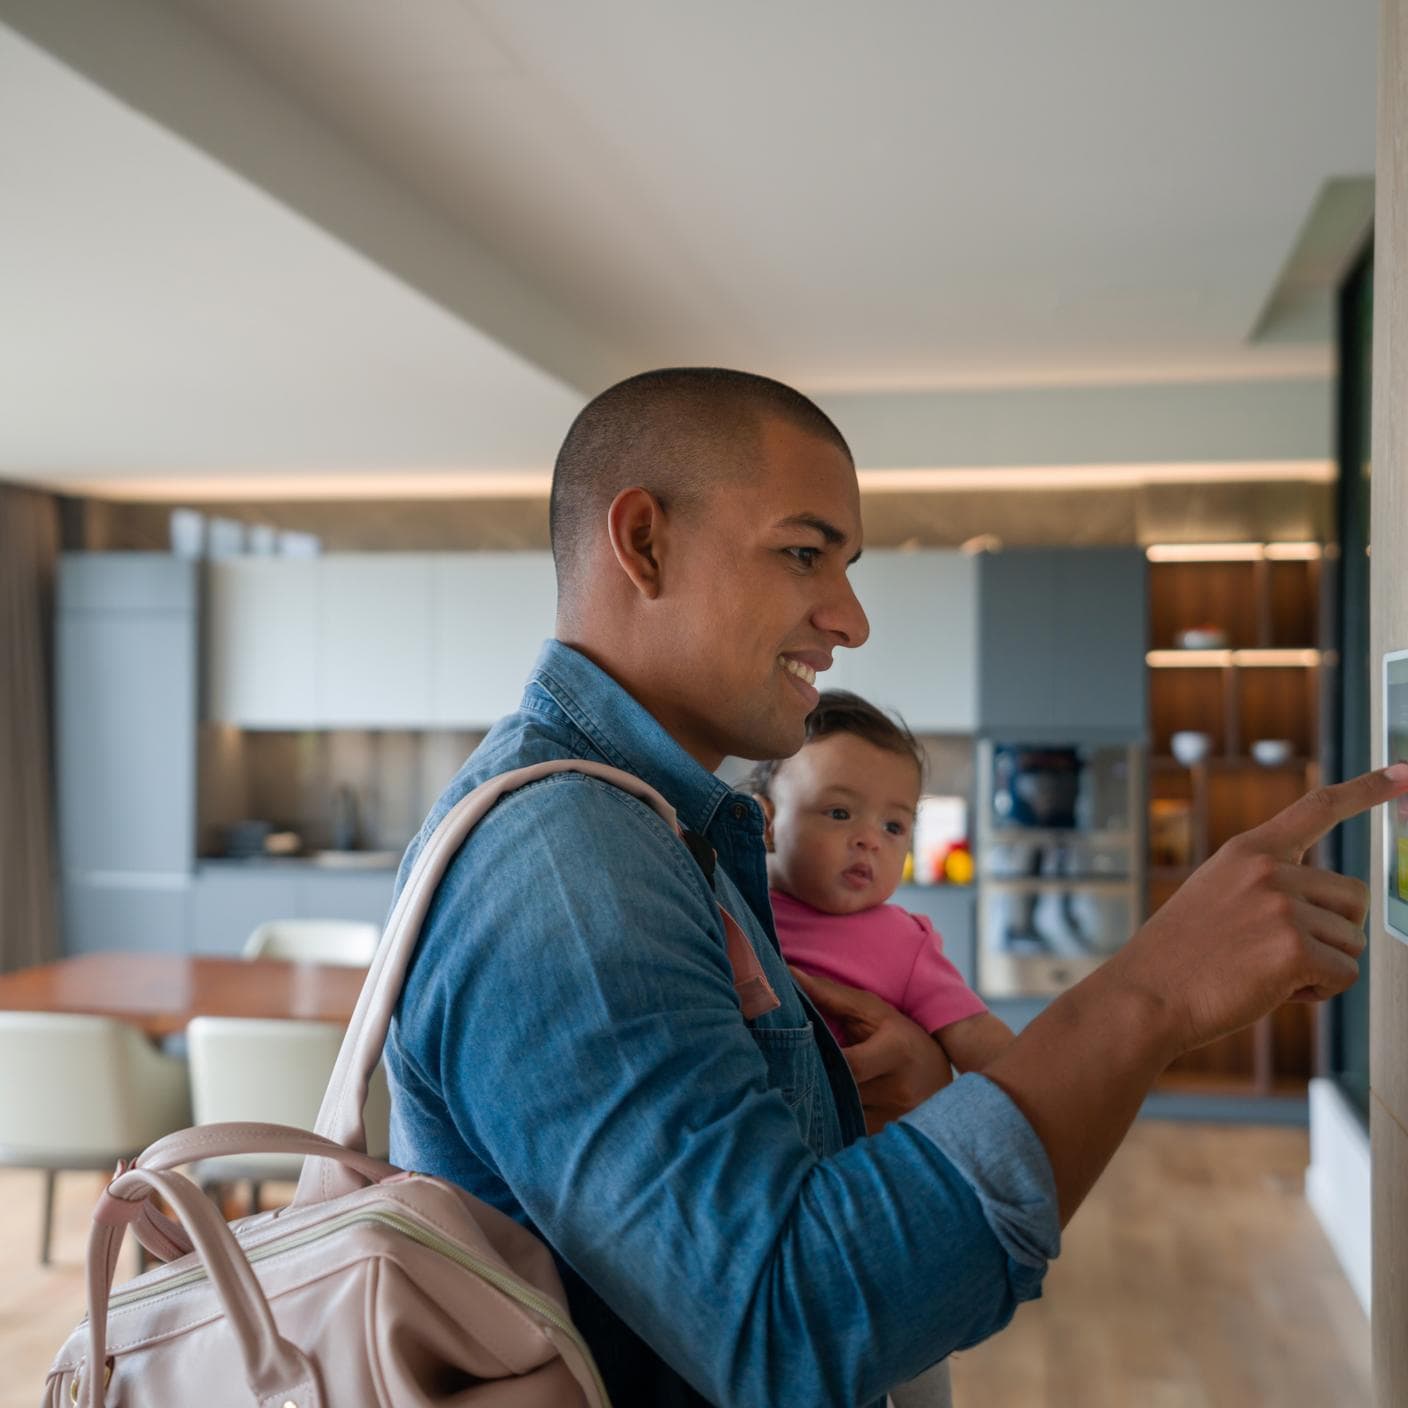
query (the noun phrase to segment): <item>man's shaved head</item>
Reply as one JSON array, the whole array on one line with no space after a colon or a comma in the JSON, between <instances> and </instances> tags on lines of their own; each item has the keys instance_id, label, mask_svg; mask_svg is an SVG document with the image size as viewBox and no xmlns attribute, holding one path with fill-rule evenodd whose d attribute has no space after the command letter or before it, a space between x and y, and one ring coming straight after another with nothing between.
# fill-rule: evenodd
<instances>
[{"instance_id":1,"label":"man's shaved head","mask_svg":"<svg viewBox=\"0 0 1408 1408\"><path fill-rule=\"evenodd\" d=\"M764 423L779 419L840 449L850 460L850 451L837 427L811 400L782 383L759 375L717 368L674 368L641 373L617 384L594 398L575 418L555 462L550 505L550 533L561 599L572 596L593 534L604 532L607 509L623 488L644 487L669 514L687 516L703 505L717 487L746 478L754 471Z\"/></svg>"}]
</instances>

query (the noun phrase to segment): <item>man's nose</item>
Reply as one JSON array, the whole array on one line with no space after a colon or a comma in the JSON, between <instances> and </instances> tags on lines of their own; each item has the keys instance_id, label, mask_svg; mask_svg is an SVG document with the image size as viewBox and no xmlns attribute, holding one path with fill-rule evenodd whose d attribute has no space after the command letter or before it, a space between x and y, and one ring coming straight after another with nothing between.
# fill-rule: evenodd
<instances>
[{"instance_id":1,"label":"man's nose","mask_svg":"<svg viewBox=\"0 0 1408 1408\"><path fill-rule=\"evenodd\" d=\"M860 647L868 638L870 631L868 619L848 578L843 574L837 591L813 617L817 625L839 638L839 644L849 648Z\"/></svg>"}]
</instances>

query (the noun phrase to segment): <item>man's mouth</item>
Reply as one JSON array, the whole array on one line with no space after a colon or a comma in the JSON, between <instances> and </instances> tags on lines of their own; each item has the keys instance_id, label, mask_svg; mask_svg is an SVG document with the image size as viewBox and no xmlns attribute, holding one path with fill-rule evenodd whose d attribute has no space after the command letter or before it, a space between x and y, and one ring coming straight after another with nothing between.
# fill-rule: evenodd
<instances>
[{"instance_id":1,"label":"man's mouth","mask_svg":"<svg viewBox=\"0 0 1408 1408\"><path fill-rule=\"evenodd\" d=\"M778 659L791 685L801 698L808 712L816 707L820 696L815 684L817 670L803 661L786 655L779 655Z\"/></svg>"},{"instance_id":2,"label":"man's mouth","mask_svg":"<svg viewBox=\"0 0 1408 1408\"><path fill-rule=\"evenodd\" d=\"M787 671L809 686L815 687L817 671L801 661L787 656L778 656L779 660Z\"/></svg>"}]
</instances>

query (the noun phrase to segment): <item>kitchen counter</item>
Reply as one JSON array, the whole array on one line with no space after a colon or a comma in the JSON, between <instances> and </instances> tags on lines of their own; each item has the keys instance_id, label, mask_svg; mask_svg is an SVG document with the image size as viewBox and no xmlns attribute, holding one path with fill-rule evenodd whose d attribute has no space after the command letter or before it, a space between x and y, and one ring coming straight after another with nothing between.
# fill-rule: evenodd
<instances>
[{"instance_id":1,"label":"kitchen counter","mask_svg":"<svg viewBox=\"0 0 1408 1408\"><path fill-rule=\"evenodd\" d=\"M209 856L197 858L197 871L208 870L212 872L305 870L328 874L396 873L403 851L369 851L365 852L333 852L286 856L267 855L246 857L228 856Z\"/></svg>"}]
</instances>

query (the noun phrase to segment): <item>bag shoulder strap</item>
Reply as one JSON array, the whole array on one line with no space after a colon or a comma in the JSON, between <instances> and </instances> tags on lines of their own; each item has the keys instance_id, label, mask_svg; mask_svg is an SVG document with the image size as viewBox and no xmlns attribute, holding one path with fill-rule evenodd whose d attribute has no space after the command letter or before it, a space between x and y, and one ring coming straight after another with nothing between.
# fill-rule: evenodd
<instances>
[{"instance_id":1,"label":"bag shoulder strap","mask_svg":"<svg viewBox=\"0 0 1408 1408\"><path fill-rule=\"evenodd\" d=\"M380 1059L389 1027L423 923L442 876L475 826L501 797L531 783L562 772L579 772L617 786L650 806L677 835L681 832L674 809L656 790L630 773L588 760L560 759L527 766L498 775L479 785L448 811L422 848L392 910L345 1035L319 1111L315 1133L351 1149L365 1150L363 1111L371 1074ZM752 1018L779 1005L743 929L723 910L728 952L745 1017ZM356 1174L327 1158L306 1160L294 1200L295 1205L315 1203L356 1189Z\"/></svg>"}]
</instances>

